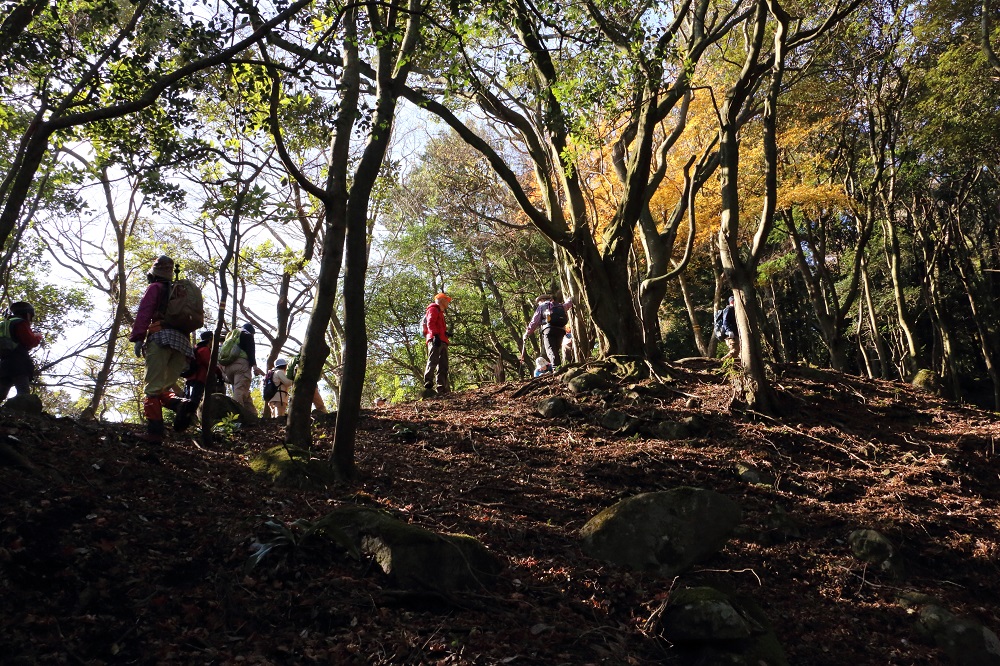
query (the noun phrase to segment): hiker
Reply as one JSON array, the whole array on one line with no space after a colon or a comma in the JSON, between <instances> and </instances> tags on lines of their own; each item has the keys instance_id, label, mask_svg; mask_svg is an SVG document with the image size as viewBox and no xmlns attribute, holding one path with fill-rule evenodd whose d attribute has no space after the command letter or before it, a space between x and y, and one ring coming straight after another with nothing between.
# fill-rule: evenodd
<instances>
[{"instance_id":1,"label":"hiker","mask_svg":"<svg viewBox=\"0 0 1000 666\"><path fill-rule=\"evenodd\" d=\"M233 384L233 399L250 413L257 415L257 410L251 395L251 383L254 374L262 377L265 373L256 365L254 333L256 328L248 322L243 324L239 330L237 347L238 345L239 352L235 359L223 364L223 371L227 382Z\"/></svg>"},{"instance_id":2,"label":"hiker","mask_svg":"<svg viewBox=\"0 0 1000 666\"><path fill-rule=\"evenodd\" d=\"M280 358L275 361L274 366L265 377L264 388L264 398L270 410L271 418L285 417L289 400L289 391L294 382L285 374L289 363L284 359Z\"/></svg>"},{"instance_id":3,"label":"hiker","mask_svg":"<svg viewBox=\"0 0 1000 666\"><path fill-rule=\"evenodd\" d=\"M314 389L313 402L313 406L315 410L322 414L327 414L328 410L324 402L318 386ZM291 362L287 367L285 371L289 379L294 381L297 372L297 368L301 353L301 351L293 357Z\"/></svg>"},{"instance_id":4,"label":"hiker","mask_svg":"<svg viewBox=\"0 0 1000 666\"><path fill-rule=\"evenodd\" d=\"M174 426L177 431L183 431L190 423L191 416L190 401L177 396L173 388L194 354L190 344L189 334L165 325L162 321L170 294L171 283L174 276L174 260L163 254L154 263L147 275L148 286L140 301L129 339L133 343L136 356L145 360L143 413L147 423L147 432L140 436L142 440L152 443L162 442L165 432L162 409L166 407L174 411Z\"/></svg>"},{"instance_id":5,"label":"hiker","mask_svg":"<svg viewBox=\"0 0 1000 666\"><path fill-rule=\"evenodd\" d=\"M570 325L568 323L565 328L565 334L562 340L561 347L561 351L562 359L567 362L573 357L573 345L574 341Z\"/></svg>"},{"instance_id":6,"label":"hiker","mask_svg":"<svg viewBox=\"0 0 1000 666\"><path fill-rule=\"evenodd\" d=\"M739 352L738 327L735 311L735 299L731 295L728 300L728 304L721 312L719 316L720 320L716 324L716 329L717 336L724 340L727 346L728 350L727 354L723 356L723 359L733 358Z\"/></svg>"},{"instance_id":7,"label":"hiker","mask_svg":"<svg viewBox=\"0 0 1000 666\"><path fill-rule=\"evenodd\" d=\"M427 361L424 376L424 390L421 396L426 398L446 394L450 391L448 379L448 348L449 342L444 314L453 298L442 291L435 296L434 301L427 306L422 324L422 330L427 344Z\"/></svg>"},{"instance_id":8,"label":"hiker","mask_svg":"<svg viewBox=\"0 0 1000 666\"><path fill-rule=\"evenodd\" d=\"M552 372L552 366L548 359L539 356L535 361L535 365L536 365L533 376L538 377L544 374Z\"/></svg>"},{"instance_id":9,"label":"hiker","mask_svg":"<svg viewBox=\"0 0 1000 666\"><path fill-rule=\"evenodd\" d=\"M200 339L194 350L194 358L190 363L187 371L182 375L185 379L185 398L191 402L190 408L193 413L198 409L205 391L211 358L214 335L214 331L206 331L200 334ZM222 379L221 368L217 365L215 369L217 378Z\"/></svg>"},{"instance_id":10,"label":"hiker","mask_svg":"<svg viewBox=\"0 0 1000 666\"><path fill-rule=\"evenodd\" d=\"M33 306L26 301L18 301L10 306L7 316L0 325L0 366L0 402L6 400L11 387L16 387L16 396L27 396L30 391L30 383L35 375L35 367L29 352L43 341L43 335L34 332L31 327L35 314Z\"/></svg>"},{"instance_id":11,"label":"hiker","mask_svg":"<svg viewBox=\"0 0 1000 666\"><path fill-rule=\"evenodd\" d=\"M565 328L568 323L567 311L573 308L572 298L563 303L556 303L551 295L546 294L539 296L536 300L536 308L533 315L523 336L522 353L522 361L526 355L525 348L528 338L540 327L542 340L542 348L552 367L553 372L561 363L561 352L562 342L566 332Z\"/></svg>"}]
</instances>

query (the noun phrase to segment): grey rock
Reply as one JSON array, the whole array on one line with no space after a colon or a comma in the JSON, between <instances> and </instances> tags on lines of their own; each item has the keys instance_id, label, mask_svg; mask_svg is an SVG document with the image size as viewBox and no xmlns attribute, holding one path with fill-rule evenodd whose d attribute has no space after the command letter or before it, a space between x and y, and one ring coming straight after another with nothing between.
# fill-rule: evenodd
<instances>
[{"instance_id":1,"label":"grey rock","mask_svg":"<svg viewBox=\"0 0 1000 666\"><path fill-rule=\"evenodd\" d=\"M685 588L675 592L664 614L663 623L665 637L672 642L703 641L707 642L742 639L750 637L758 629L735 609L726 595L710 587Z\"/></svg>"},{"instance_id":2,"label":"grey rock","mask_svg":"<svg viewBox=\"0 0 1000 666\"><path fill-rule=\"evenodd\" d=\"M848 540L854 555L859 559L870 564L880 565L890 560L894 554L894 549L890 541L880 533L875 530L867 529L860 529L851 533Z\"/></svg>"},{"instance_id":3,"label":"grey rock","mask_svg":"<svg viewBox=\"0 0 1000 666\"><path fill-rule=\"evenodd\" d=\"M538 404L536 409L538 414L546 418L551 418L561 416L568 413L572 407L571 403L563 398L555 397L552 397L541 400Z\"/></svg>"},{"instance_id":4,"label":"grey rock","mask_svg":"<svg viewBox=\"0 0 1000 666\"><path fill-rule=\"evenodd\" d=\"M650 436L655 438L669 441L687 439L690 435L688 427L682 423L664 420L656 422L649 427L647 431Z\"/></svg>"},{"instance_id":5,"label":"grey rock","mask_svg":"<svg viewBox=\"0 0 1000 666\"><path fill-rule=\"evenodd\" d=\"M736 475L743 481L750 484L760 484L773 486L775 481L773 475L759 470L750 463L746 461L738 461L733 468Z\"/></svg>"},{"instance_id":6,"label":"grey rock","mask_svg":"<svg viewBox=\"0 0 1000 666\"><path fill-rule=\"evenodd\" d=\"M637 495L623 500L601 512L586 523L580 532L584 549L590 556L639 570L671 577L685 570L695 563L719 551L730 537L741 518L741 508L732 500L714 491L680 486L671 490Z\"/></svg>"},{"instance_id":7,"label":"grey rock","mask_svg":"<svg viewBox=\"0 0 1000 666\"><path fill-rule=\"evenodd\" d=\"M787 660L768 619L758 605L746 595L727 594L712 587L695 587L676 590L672 594L662 616L663 637L673 643L682 659L680 663L710 666L787 666Z\"/></svg>"},{"instance_id":8,"label":"grey rock","mask_svg":"<svg viewBox=\"0 0 1000 666\"><path fill-rule=\"evenodd\" d=\"M611 409L603 413L598 417L598 421L601 426L622 435L629 436L638 432L641 424L641 420L619 411Z\"/></svg>"},{"instance_id":9,"label":"grey rock","mask_svg":"<svg viewBox=\"0 0 1000 666\"><path fill-rule=\"evenodd\" d=\"M921 611L918 623L918 631L931 638L948 656L952 664L959 666L1000 666L1000 640L994 632L977 622L964 618L957 617L944 608L933 604L927 606Z\"/></svg>"},{"instance_id":10,"label":"grey rock","mask_svg":"<svg viewBox=\"0 0 1000 666\"><path fill-rule=\"evenodd\" d=\"M567 381L567 387L572 394L577 395L610 388L613 384L613 379L606 372L599 370L587 371L577 374Z\"/></svg>"},{"instance_id":11,"label":"grey rock","mask_svg":"<svg viewBox=\"0 0 1000 666\"><path fill-rule=\"evenodd\" d=\"M399 586L406 589L429 590L445 593L462 590L480 589L489 586L503 569L502 560L471 536L458 534L440 534L396 519L386 512L368 507L346 506L336 509L321 520L324 527L335 528L346 534L356 543L359 550L370 555L385 573Z\"/></svg>"},{"instance_id":12,"label":"grey rock","mask_svg":"<svg viewBox=\"0 0 1000 666\"><path fill-rule=\"evenodd\" d=\"M223 393L214 393L206 396L206 403L210 405L211 421L213 426L226 417L232 415L237 415L239 423L245 426L253 425L258 422L258 414L250 412L244 408L232 398ZM204 410L204 406L199 414L200 419Z\"/></svg>"}]
</instances>

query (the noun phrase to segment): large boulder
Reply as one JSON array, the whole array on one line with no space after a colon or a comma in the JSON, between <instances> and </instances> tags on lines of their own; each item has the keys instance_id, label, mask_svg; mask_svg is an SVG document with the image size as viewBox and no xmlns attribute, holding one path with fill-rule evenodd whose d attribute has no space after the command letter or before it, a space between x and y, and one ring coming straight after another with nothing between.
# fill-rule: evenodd
<instances>
[{"instance_id":1,"label":"large boulder","mask_svg":"<svg viewBox=\"0 0 1000 666\"><path fill-rule=\"evenodd\" d=\"M697 562L721 550L741 519L742 510L736 502L714 491L688 487L680 487L667 491L640 494L621 501L589 520L580 531L584 550L592 557L627 566L633 569L673 577Z\"/></svg>"},{"instance_id":2,"label":"large boulder","mask_svg":"<svg viewBox=\"0 0 1000 666\"><path fill-rule=\"evenodd\" d=\"M372 556L383 571L399 586L407 589L428 590L446 593L488 587L503 569L503 562L472 536L458 534L440 534L401 521L382 510L358 506L343 506L321 518L321 525L326 528L333 527L348 535L356 544L359 550Z\"/></svg>"}]
</instances>

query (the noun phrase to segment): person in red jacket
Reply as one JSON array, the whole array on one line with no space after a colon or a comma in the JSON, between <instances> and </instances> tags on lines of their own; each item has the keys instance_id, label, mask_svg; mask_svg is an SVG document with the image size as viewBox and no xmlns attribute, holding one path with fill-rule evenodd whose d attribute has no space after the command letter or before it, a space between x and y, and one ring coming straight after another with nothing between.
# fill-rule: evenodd
<instances>
[{"instance_id":1,"label":"person in red jacket","mask_svg":"<svg viewBox=\"0 0 1000 666\"><path fill-rule=\"evenodd\" d=\"M134 345L136 357L145 359L144 394L143 413L147 423L147 432L139 438L153 444L161 442L165 435L162 407L167 407L175 412L175 429L182 430L190 423L190 414L185 412L190 405L189 401L179 397L173 392L173 387L194 354L190 344L190 336L186 333L163 325L161 321L163 308L169 298L170 284L173 277L174 260L163 254L155 262L147 275L148 286L139 304L129 339Z\"/></svg>"},{"instance_id":2,"label":"person in red jacket","mask_svg":"<svg viewBox=\"0 0 1000 666\"><path fill-rule=\"evenodd\" d=\"M28 351L38 346L42 342L43 336L33 331L31 327L35 314L33 306L29 302L19 301L11 305L6 323L9 336L16 345L13 349L0 353L0 403L6 399L11 387L15 387L17 396L28 395L30 391L30 383L35 374L34 364Z\"/></svg>"},{"instance_id":3,"label":"person in red jacket","mask_svg":"<svg viewBox=\"0 0 1000 666\"><path fill-rule=\"evenodd\" d=\"M449 341L444 314L452 299L443 292L436 295L433 302L427 306L423 322L423 330L427 347L427 362L424 375L424 390L421 396L426 398L446 394L450 391L448 379L448 349Z\"/></svg>"},{"instance_id":4,"label":"person in red jacket","mask_svg":"<svg viewBox=\"0 0 1000 666\"><path fill-rule=\"evenodd\" d=\"M207 384L207 380L211 359L214 331L204 331L200 336L200 341L194 349L194 357L190 362L187 372L183 376L185 380L185 398L191 402L188 408L175 415L175 427L183 430L199 407ZM215 370L217 379L221 382L223 378L221 367L217 365Z\"/></svg>"}]
</instances>

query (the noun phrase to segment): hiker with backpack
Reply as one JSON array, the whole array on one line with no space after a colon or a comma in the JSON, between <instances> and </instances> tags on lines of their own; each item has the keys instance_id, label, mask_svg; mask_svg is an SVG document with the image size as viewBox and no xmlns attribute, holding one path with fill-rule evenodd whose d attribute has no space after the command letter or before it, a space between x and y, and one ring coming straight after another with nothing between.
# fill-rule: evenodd
<instances>
[{"instance_id":1,"label":"hiker with backpack","mask_svg":"<svg viewBox=\"0 0 1000 666\"><path fill-rule=\"evenodd\" d=\"M723 309L716 312L714 329L717 339L725 341L728 349L727 354L723 356L723 359L733 358L737 353L739 348L738 327L735 310L735 299L731 295L728 300L728 305Z\"/></svg>"},{"instance_id":2,"label":"hiker with backpack","mask_svg":"<svg viewBox=\"0 0 1000 666\"><path fill-rule=\"evenodd\" d=\"M324 402L318 386L314 389L313 402L313 406L316 411L322 414L327 414L328 410ZM292 359L285 371L288 378L294 382L301 353L300 350Z\"/></svg>"},{"instance_id":3,"label":"hiker with backpack","mask_svg":"<svg viewBox=\"0 0 1000 666\"><path fill-rule=\"evenodd\" d=\"M35 375L35 368L29 352L43 341L43 336L33 331L31 327L35 314L33 306L26 301L18 301L11 305L5 318L0 323L0 403L6 399L11 388L16 388L16 396L27 396L30 392L30 383Z\"/></svg>"},{"instance_id":4,"label":"hiker with backpack","mask_svg":"<svg viewBox=\"0 0 1000 666\"><path fill-rule=\"evenodd\" d=\"M257 366L255 358L255 343L254 339L255 329L251 323L247 322L240 329L230 332L220 349L219 359L227 382L233 384L233 399L250 413L257 415L257 411L251 396L251 383L254 374L262 376L266 373Z\"/></svg>"},{"instance_id":5,"label":"hiker with backpack","mask_svg":"<svg viewBox=\"0 0 1000 666\"><path fill-rule=\"evenodd\" d=\"M573 307L572 298L563 303L556 303L551 295L546 294L539 296L536 300L536 308L523 336L521 358L523 363L526 357L526 345L529 338L536 330L541 329L542 347L545 355L551 364L553 372L561 363L561 349L563 340L569 320L567 312Z\"/></svg>"},{"instance_id":6,"label":"hiker with backpack","mask_svg":"<svg viewBox=\"0 0 1000 666\"><path fill-rule=\"evenodd\" d=\"M205 390L211 361L212 345L214 338L214 331L206 331L200 334L200 340L194 348L194 357L190 362L187 371L181 376L185 378L185 398L189 400L191 412L195 412L200 404ZM222 380L221 368L217 364L216 375L218 379Z\"/></svg>"},{"instance_id":7,"label":"hiker with backpack","mask_svg":"<svg viewBox=\"0 0 1000 666\"><path fill-rule=\"evenodd\" d=\"M280 358L275 361L274 367L265 375L262 392L264 400L270 410L271 418L285 417L289 398L289 391L294 383L286 374L288 363L285 359Z\"/></svg>"},{"instance_id":8,"label":"hiker with backpack","mask_svg":"<svg viewBox=\"0 0 1000 666\"><path fill-rule=\"evenodd\" d=\"M139 438L152 444L162 442L165 435L162 407L174 410L174 430L183 431L190 424L192 413L190 401L176 395L173 388L194 355L190 342L190 334L204 323L200 292L190 281L175 281L176 276L174 260L162 254L154 263L147 275L148 286L140 301L129 339L133 343L136 356L144 359L145 365L143 414L147 423L147 432Z\"/></svg>"},{"instance_id":9,"label":"hiker with backpack","mask_svg":"<svg viewBox=\"0 0 1000 666\"><path fill-rule=\"evenodd\" d=\"M436 295L433 302L427 306L421 328L426 342L427 352L427 360L424 376L424 390L421 397L427 398L449 393L450 389L448 378L448 345L450 344L444 314L453 298L442 291Z\"/></svg>"}]
</instances>

